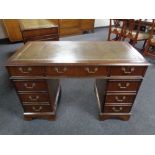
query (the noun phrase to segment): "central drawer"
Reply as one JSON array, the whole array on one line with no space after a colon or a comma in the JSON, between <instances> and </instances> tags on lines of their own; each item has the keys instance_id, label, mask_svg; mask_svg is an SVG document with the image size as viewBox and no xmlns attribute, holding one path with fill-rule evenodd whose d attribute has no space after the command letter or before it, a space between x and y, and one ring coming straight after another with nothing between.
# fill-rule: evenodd
<instances>
[{"instance_id":1,"label":"central drawer","mask_svg":"<svg viewBox=\"0 0 155 155\"><path fill-rule=\"evenodd\" d=\"M90 76L88 77L93 76L107 76L108 72L108 67L100 66L83 66L85 67L81 66L83 67L79 66L53 66L54 67L49 67L45 68L47 69L46 72L47 70L47 75L58 76L70 76L77 77Z\"/></svg>"}]
</instances>

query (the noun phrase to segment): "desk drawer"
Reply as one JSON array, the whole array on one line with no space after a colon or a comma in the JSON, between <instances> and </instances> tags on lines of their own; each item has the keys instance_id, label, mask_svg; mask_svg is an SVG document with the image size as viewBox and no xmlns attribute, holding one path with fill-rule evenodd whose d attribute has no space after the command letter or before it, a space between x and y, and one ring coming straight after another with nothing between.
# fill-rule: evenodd
<instances>
[{"instance_id":1,"label":"desk drawer","mask_svg":"<svg viewBox=\"0 0 155 155\"><path fill-rule=\"evenodd\" d=\"M9 71L12 77L13 76L43 76L45 71L44 72L44 67L39 67L25 66L20 66L16 67L14 66L12 67L13 66L9 67Z\"/></svg>"},{"instance_id":2,"label":"desk drawer","mask_svg":"<svg viewBox=\"0 0 155 155\"><path fill-rule=\"evenodd\" d=\"M31 37L36 36L41 36L45 35L58 34L58 28L56 27L52 27L54 28L42 28L38 29L26 30L22 32L23 38Z\"/></svg>"},{"instance_id":3,"label":"desk drawer","mask_svg":"<svg viewBox=\"0 0 155 155\"><path fill-rule=\"evenodd\" d=\"M110 75L113 76L144 76L144 75L146 68L146 67L133 66L127 67L129 66L120 66L118 67L111 67Z\"/></svg>"},{"instance_id":4,"label":"desk drawer","mask_svg":"<svg viewBox=\"0 0 155 155\"><path fill-rule=\"evenodd\" d=\"M81 67L79 66L69 66L65 67L61 66L57 66L53 67L47 67L47 73L48 75L59 76L78 76L76 77L80 76L78 77L82 76L80 77L85 76L107 76L107 71L108 71L107 67L99 66L100 67L90 66Z\"/></svg>"},{"instance_id":5,"label":"desk drawer","mask_svg":"<svg viewBox=\"0 0 155 155\"><path fill-rule=\"evenodd\" d=\"M48 102L49 100L49 95L46 93L24 93L26 94L22 93L24 94L19 94L20 96L20 100L21 98L22 102Z\"/></svg>"},{"instance_id":6,"label":"desk drawer","mask_svg":"<svg viewBox=\"0 0 155 155\"><path fill-rule=\"evenodd\" d=\"M131 106L127 106L129 105L125 106L124 105L122 106L118 105L120 106L114 105L111 106L104 106L104 110L103 108L104 113L129 113L131 110Z\"/></svg>"},{"instance_id":7,"label":"desk drawer","mask_svg":"<svg viewBox=\"0 0 155 155\"><path fill-rule=\"evenodd\" d=\"M47 83L45 81L41 81L27 80L15 80L14 83L18 91L47 91Z\"/></svg>"},{"instance_id":8,"label":"desk drawer","mask_svg":"<svg viewBox=\"0 0 155 155\"><path fill-rule=\"evenodd\" d=\"M131 94L133 95L129 94L107 94L106 97L105 104L115 103L119 104L126 103L133 103L133 102L135 98L136 94Z\"/></svg>"},{"instance_id":9,"label":"desk drawer","mask_svg":"<svg viewBox=\"0 0 155 155\"><path fill-rule=\"evenodd\" d=\"M52 106L50 105L24 105L23 107L25 112L36 112L34 113L39 112L52 112L53 110Z\"/></svg>"},{"instance_id":10,"label":"desk drawer","mask_svg":"<svg viewBox=\"0 0 155 155\"><path fill-rule=\"evenodd\" d=\"M137 91L139 89L141 82L141 80L109 80L108 82L107 91Z\"/></svg>"}]
</instances>

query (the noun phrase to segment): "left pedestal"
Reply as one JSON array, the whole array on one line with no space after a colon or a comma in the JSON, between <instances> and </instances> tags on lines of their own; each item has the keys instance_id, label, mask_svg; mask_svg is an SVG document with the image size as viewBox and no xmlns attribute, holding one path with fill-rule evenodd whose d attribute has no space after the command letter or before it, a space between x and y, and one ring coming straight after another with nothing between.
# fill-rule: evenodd
<instances>
[{"instance_id":1,"label":"left pedestal","mask_svg":"<svg viewBox=\"0 0 155 155\"><path fill-rule=\"evenodd\" d=\"M11 76L11 79L16 89L16 90L24 111L24 119L26 120L30 120L38 118L51 120L55 120L56 116L57 103L59 98L61 89L60 86L60 81L57 79L47 79L46 80L44 76L37 76L32 74L41 74L41 71L39 67L9 67L8 70ZM29 75L30 72L33 73ZM31 71L33 70L34 72Z\"/></svg>"}]
</instances>

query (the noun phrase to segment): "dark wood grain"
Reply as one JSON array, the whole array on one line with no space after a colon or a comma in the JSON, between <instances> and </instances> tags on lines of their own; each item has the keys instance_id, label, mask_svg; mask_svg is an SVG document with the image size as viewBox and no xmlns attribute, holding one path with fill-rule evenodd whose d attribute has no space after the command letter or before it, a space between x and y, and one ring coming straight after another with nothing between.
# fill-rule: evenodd
<instances>
[{"instance_id":1,"label":"dark wood grain","mask_svg":"<svg viewBox=\"0 0 155 155\"><path fill-rule=\"evenodd\" d=\"M119 92L124 91L131 92L132 90L132 92L136 91L134 92L138 91L139 87L141 83L141 80L109 80L107 88L108 93L109 92L113 92L117 91L117 92L121 91Z\"/></svg>"},{"instance_id":2,"label":"dark wood grain","mask_svg":"<svg viewBox=\"0 0 155 155\"><path fill-rule=\"evenodd\" d=\"M132 94L118 93L107 93L106 95L105 104L116 104L114 103L119 104L124 104L125 103L132 104L135 98L136 94Z\"/></svg>"},{"instance_id":3,"label":"dark wood grain","mask_svg":"<svg viewBox=\"0 0 155 155\"><path fill-rule=\"evenodd\" d=\"M33 91L46 91L47 89L47 85L45 81L46 80L14 80L14 84L15 84L17 90L20 91L30 91L28 92Z\"/></svg>"}]
</instances>

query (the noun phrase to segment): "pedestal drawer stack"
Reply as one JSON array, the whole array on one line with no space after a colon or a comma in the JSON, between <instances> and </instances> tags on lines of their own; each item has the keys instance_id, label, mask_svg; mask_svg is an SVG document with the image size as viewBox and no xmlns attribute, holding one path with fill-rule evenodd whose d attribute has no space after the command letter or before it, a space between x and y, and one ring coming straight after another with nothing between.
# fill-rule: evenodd
<instances>
[{"instance_id":1,"label":"pedestal drawer stack","mask_svg":"<svg viewBox=\"0 0 155 155\"><path fill-rule=\"evenodd\" d=\"M105 87L106 88L105 93L104 103L102 102L103 106L102 104L101 114L102 112L101 118L104 119L111 117L120 117L120 118L125 120L129 119L129 118L131 114L130 112L137 93L139 88L141 84L142 79L145 73L146 67L131 66L129 67L121 66L119 67L111 67L110 72L109 78Z\"/></svg>"},{"instance_id":2,"label":"pedestal drawer stack","mask_svg":"<svg viewBox=\"0 0 155 155\"><path fill-rule=\"evenodd\" d=\"M56 90L50 90L51 89L51 85L53 80L48 80L44 79L45 69L44 67L31 67L33 66L24 67L18 66L20 67L15 67L11 66L13 67L8 67L9 72L11 76L11 78L14 84L18 95L23 107L24 111L24 117L26 120L30 120L33 118L37 117L43 118L54 119L56 104L55 106L56 96ZM55 85L58 90L59 82L58 80L54 80L54 84L52 86L53 89Z\"/></svg>"}]
</instances>

